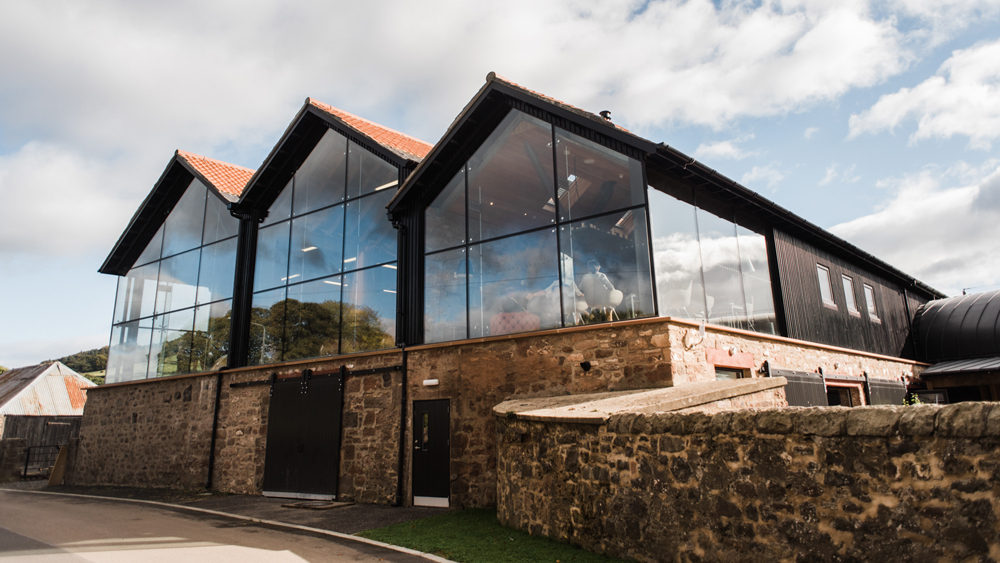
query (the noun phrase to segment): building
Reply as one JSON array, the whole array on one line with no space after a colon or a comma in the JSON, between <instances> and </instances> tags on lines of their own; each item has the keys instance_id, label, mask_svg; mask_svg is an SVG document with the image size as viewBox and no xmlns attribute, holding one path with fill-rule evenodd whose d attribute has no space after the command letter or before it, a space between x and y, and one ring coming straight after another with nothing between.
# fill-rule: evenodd
<instances>
[{"instance_id":1,"label":"building","mask_svg":"<svg viewBox=\"0 0 1000 563\"><path fill-rule=\"evenodd\" d=\"M434 146L309 99L257 172L178 152L100 271L120 276L107 384L92 395L81 437L76 482L214 487L231 491L407 504L486 505L496 502L493 407L525 397L636 392L698 384L726 392L704 394L687 407L714 410L752 405L881 403L901 398L903 383L925 367L915 356L911 325L918 307L944 295L671 148L636 136L610 121L492 75ZM122 440L135 445L131 451L111 447Z\"/></svg>"},{"instance_id":2,"label":"building","mask_svg":"<svg viewBox=\"0 0 1000 563\"><path fill-rule=\"evenodd\" d=\"M68 445L77 438L87 397L86 391L97 386L92 382L60 362L11 369L0 374L0 481L14 479L26 470L25 460L29 461L32 469L50 467L60 446Z\"/></svg>"}]
</instances>

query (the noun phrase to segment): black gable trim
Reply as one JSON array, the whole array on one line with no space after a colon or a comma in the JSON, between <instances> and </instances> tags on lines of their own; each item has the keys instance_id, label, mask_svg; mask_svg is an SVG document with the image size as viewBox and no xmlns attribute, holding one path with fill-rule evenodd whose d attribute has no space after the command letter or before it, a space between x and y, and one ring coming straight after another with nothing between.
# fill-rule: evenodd
<instances>
[{"instance_id":1,"label":"black gable trim","mask_svg":"<svg viewBox=\"0 0 1000 563\"><path fill-rule=\"evenodd\" d=\"M126 274L152 239L188 186L196 177L175 155L161 176L134 215L113 249L98 271L102 273L120 276Z\"/></svg>"}]
</instances>

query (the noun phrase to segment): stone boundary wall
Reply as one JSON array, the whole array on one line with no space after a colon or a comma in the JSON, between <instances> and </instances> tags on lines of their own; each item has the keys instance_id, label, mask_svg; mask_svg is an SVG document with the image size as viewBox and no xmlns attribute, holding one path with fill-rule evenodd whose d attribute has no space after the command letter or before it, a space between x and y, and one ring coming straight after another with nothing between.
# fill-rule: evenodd
<instances>
[{"instance_id":1,"label":"stone boundary wall","mask_svg":"<svg viewBox=\"0 0 1000 563\"><path fill-rule=\"evenodd\" d=\"M840 561L1000 561L1000 404L962 403L948 406L795 408L703 414L615 415L605 426L532 422L502 416L495 419L499 440L498 514L503 524L569 542L587 549L642 561Z\"/></svg>"},{"instance_id":2,"label":"stone boundary wall","mask_svg":"<svg viewBox=\"0 0 1000 563\"><path fill-rule=\"evenodd\" d=\"M536 397L677 386L689 383L715 380L715 364L743 367L748 375L755 374L766 360L781 368L812 372L823 366L827 372L855 375L868 371L871 377L898 380L921 370L920 364L743 331L708 326L702 338L697 324L665 318L654 318L488 338L463 342L418 346L408 349L409 395L413 400L450 398L451 402L452 454L451 483L452 507L491 506L497 503L496 441L493 407L513 397ZM701 410L710 411L766 405L737 401L704 406ZM438 379L438 386L423 387L422 380ZM408 443L412 443L411 429L407 428ZM590 370L583 370L582 362L589 362ZM783 392L774 401L785 401ZM406 476L411 473L407 457Z\"/></svg>"},{"instance_id":3,"label":"stone boundary wall","mask_svg":"<svg viewBox=\"0 0 1000 563\"><path fill-rule=\"evenodd\" d=\"M195 489L206 489L218 372L92 388L89 392L72 471L66 476L69 484ZM319 371L339 369L342 364L356 370L399 365L402 358L398 351L223 372L212 486L219 491L243 494L261 494L268 421L269 389L267 385L231 388L232 383L266 380L273 371L281 375L299 375L304 368ZM341 499L375 503L390 503L395 500L398 451L400 372L346 377L345 381L339 494Z\"/></svg>"}]
</instances>

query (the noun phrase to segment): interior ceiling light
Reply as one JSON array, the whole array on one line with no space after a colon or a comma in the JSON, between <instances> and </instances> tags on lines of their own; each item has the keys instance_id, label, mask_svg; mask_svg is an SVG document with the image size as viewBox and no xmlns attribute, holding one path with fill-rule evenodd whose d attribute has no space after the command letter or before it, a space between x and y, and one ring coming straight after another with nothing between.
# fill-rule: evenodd
<instances>
[{"instance_id":1,"label":"interior ceiling light","mask_svg":"<svg viewBox=\"0 0 1000 563\"><path fill-rule=\"evenodd\" d=\"M346 259L345 258L344 263L350 263L355 261L358 259L355 257L351 257L353 258Z\"/></svg>"},{"instance_id":2,"label":"interior ceiling light","mask_svg":"<svg viewBox=\"0 0 1000 563\"><path fill-rule=\"evenodd\" d=\"M324 283L332 285L341 286L341 284L340 283L328 280L324 280L323 284Z\"/></svg>"},{"instance_id":3,"label":"interior ceiling light","mask_svg":"<svg viewBox=\"0 0 1000 563\"><path fill-rule=\"evenodd\" d=\"M299 277L299 274L295 274L284 278L281 278L281 281L285 281Z\"/></svg>"},{"instance_id":4,"label":"interior ceiling light","mask_svg":"<svg viewBox=\"0 0 1000 563\"><path fill-rule=\"evenodd\" d=\"M395 186L398 184L398 180L395 180L377 187L374 190L375 192Z\"/></svg>"},{"instance_id":5,"label":"interior ceiling light","mask_svg":"<svg viewBox=\"0 0 1000 563\"><path fill-rule=\"evenodd\" d=\"M393 290L383 289L383 292L394 294L396 294L396 291Z\"/></svg>"},{"instance_id":6,"label":"interior ceiling light","mask_svg":"<svg viewBox=\"0 0 1000 563\"><path fill-rule=\"evenodd\" d=\"M307 252L318 249L314 246L310 246L302 249L302 252Z\"/></svg>"},{"instance_id":7,"label":"interior ceiling light","mask_svg":"<svg viewBox=\"0 0 1000 563\"><path fill-rule=\"evenodd\" d=\"M382 267L394 270L398 269L397 268L397 266L389 264L385 264L387 265L383 265Z\"/></svg>"}]
</instances>

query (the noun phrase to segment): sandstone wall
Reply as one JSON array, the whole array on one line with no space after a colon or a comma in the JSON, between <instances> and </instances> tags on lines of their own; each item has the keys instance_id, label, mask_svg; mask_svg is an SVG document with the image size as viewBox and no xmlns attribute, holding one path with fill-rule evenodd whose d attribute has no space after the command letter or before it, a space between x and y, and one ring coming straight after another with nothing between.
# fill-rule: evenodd
<instances>
[{"instance_id":1,"label":"sandstone wall","mask_svg":"<svg viewBox=\"0 0 1000 563\"><path fill-rule=\"evenodd\" d=\"M1000 561L1000 407L983 402L945 406L782 409L705 414L619 415L605 425L550 424L497 417L499 440L499 517L504 524L564 540L594 550L643 561Z\"/></svg>"},{"instance_id":2,"label":"sandstone wall","mask_svg":"<svg viewBox=\"0 0 1000 563\"><path fill-rule=\"evenodd\" d=\"M477 341L414 347L409 350L409 395L413 400L451 398L452 455L451 474L452 506L490 506L496 504L496 446L492 407L512 397L547 396L662 387L701 381L715 381L715 365L745 369L746 375L755 375L766 360L782 368L813 372L823 366L828 373L859 375L867 370L873 378L898 379L920 369L919 364L748 332L709 326L702 337L696 324L659 318L489 338ZM769 399L715 404L699 409L708 412L736 408L785 405L783 391ZM422 380L438 379L439 386L423 387ZM583 361L590 364L590 370L583 370Z\"/></svg>"},{"instance_id":3,"label":"sandstone wall","mask_svg":"<svg viewBox=\"0 0 1000 563\"><path fill-rule=\"evenodd\" d=\"M199 489L207 485L212 426L215 412L215 387L218 375L214 373L99 387L91 390L84 415L74 467L66 482L73 484ZM299 376L302 369L338 370L342 364L353 370L400 365L401 353L394 351L223 372L222 379L212 487L223 492L260 495L262 488L270 396L268 386L230 387L234 383L267 380L273 371L281 376ZM346 377L345 384L339 497L363 502L388 503L395 499L398 450L400 372Z\"/></svg>"},{"instance_id":4,"label":"sandstone wall","mask_svg":"<svg viewBox=\"0 0 1000 563\"><path fill-rule=\"evenodd\" d=\"M80 431L80 445L73 474L66 478L69 484L110 485L187 489L204 488L206 484L215 395L215 376L167 379L141 384L88 389L88 399Z\"/></svg>"}]
</instances>

